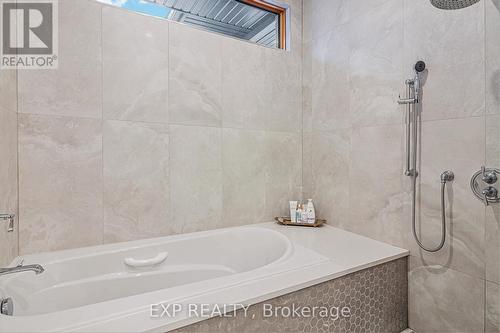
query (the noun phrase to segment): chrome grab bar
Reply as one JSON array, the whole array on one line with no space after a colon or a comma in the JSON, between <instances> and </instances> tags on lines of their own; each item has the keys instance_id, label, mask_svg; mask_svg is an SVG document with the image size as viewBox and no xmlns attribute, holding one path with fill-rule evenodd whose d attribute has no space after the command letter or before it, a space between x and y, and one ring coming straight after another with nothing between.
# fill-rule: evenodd
<instances>
[{"instance_id":1,"label":"chrome grab bar","mask_svg":"<svg viewBox=\"0 0 500 333\"><path fill-rule=\"evenodd\" d=\"M410 167L410 148L411 150L410 134L411 122L410 124L411 107L409 103L406 108L406 166L405 175L409 177ZM410 96L411 92L411 87L408 81L407 82L407 96Z\"/></svg>"},{"instance_id":2,"label":"chrome grab bar","mask_svg":"<svg viewBox=\"0 0 500 333\"><path fill-rule=\"evenodd\" d=\"M417 109L414 105L413 109L411 106L419 102L415 95L415 80L410 79L405 81L406 87L406 98L403 99L399 98L398 103L401 105L406 105L405 133L406 141L405 145L406 147L406 167L404 173L407 176L413 177L419 175L416 170L417 158L417 130L418 116ZM412 140L413 142L413 150L412 147Z\"/></svg>"}]
</instances>

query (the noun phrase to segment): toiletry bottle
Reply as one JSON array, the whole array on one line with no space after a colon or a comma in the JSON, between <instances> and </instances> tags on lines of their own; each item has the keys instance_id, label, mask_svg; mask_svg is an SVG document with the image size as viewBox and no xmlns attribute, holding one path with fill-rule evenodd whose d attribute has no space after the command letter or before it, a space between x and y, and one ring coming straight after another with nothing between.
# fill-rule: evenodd
<instances>
[{"instance_id":1,"label":"toiletry bottle","mask_svg":"<svg viewBox=\"0 0 500 333\"><path fill-rule=\"evenodd\" d=\"M312 201L312 199L308 199L307 208L306 207L307 215L307 223L312 224L313 224L316 222L316 218L314 205Z\"/></svg>"},{"instance_id":2,"label":"toiletry bottle","mask_svg":"<svg viewBox=\"0 0 500 333\"><path fill-rule=\"evenodd\" d=\"M290 208L290 216L292 224L297 222L297 206L298 202L296 201L291 201L289 202Z\"/></svg>"},{"instance_id":3,"label":"toiletry bottle","mask_svg":"<svg viewBox=\"0 0 500 333\"><path fill-rule=\"evenodd\" d=\"M296 211L296 223L301 223L302 221L302 217L303 213L302 204L300 203L299 202L298 207Z\"/></svg>"},{"instance_id":4,"label":"toiletry bottle","mask_svg":"<svg viewBox=\"0 0 500 333\"><path fill-rule=\"evenodd\" d=\"M307 208L303 203L302 207L301 222L302 223L308 223L308 219Z\"/></svg>"}]
</instances>

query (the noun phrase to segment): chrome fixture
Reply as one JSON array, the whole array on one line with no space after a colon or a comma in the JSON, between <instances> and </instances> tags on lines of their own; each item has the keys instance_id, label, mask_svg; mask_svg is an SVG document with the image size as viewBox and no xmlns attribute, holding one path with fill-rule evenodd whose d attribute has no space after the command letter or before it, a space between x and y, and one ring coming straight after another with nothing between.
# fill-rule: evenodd
<instances>
[{"instance_id":1,"label":"chrome fixture","mask_svg":"<svg viewBox=\"0 0 500 333\"><path fill-rule=\"evenodd\" d=\"M13 300L10 298L0 299L0 314L5 315L12 316L13 314L14 309Z\"/></svg>"},{"instance_id":2,"label":"chrome fixture","mask_svg":"<svg viewBox=\"0 0 500 333\"><path fill-rule=\"evenodd\" d=\"M44 268L41 265L37 264L27 265L23 265L24 260L21 260L21 261L16 267L0 268L0 276L10 274L16 273L20 272L31 271L35 272L36 275L40 274L44 272Z\"/></svg>"},{"instance_id":3,"label":"chrome fixture","mask_svg":"<svg viewBox=\"0 0 500 333\"><path fill-rule=\"evenodd\" d=\"M406 105L406 163L405 176L418 177L417 165L418 123L419 111L417 106L419 102L421 82L420 77L420 73L424 71L426 66L423 61L418 61L415 66L415 77L412 79L405 80L406 88L406 97L404 98L399 97L398 104L402 105Z\"/></svg>"},{"instance_id":4,"label":"chrome fixture","mask_svg":"<svg viewBox=\"0 0 500 333\"><path fill-rule=\"evenodd\" d=\"M479 2L481 0L431 0L431 4L436 7L440 9L451 10L453 10L465 8L475 4Z\"/></svg>"},{"instance_id":5,"label":"chrome fixture","mask_svg":"<svg viewBox=\"0 0 500 333\"><path fill-rule=\"evenodd\" d=\"M15 215L13 214L0 214L0 220L7 221L9 221L9 223L7 231L9 232L13 232L14 230L14 223Z\"/></svg>"},{"instance_id":6,"label":"chrome fixture","mask_svg":"<svg viewBox=\"0 0 500 333\"><path fill-rule=\"evenodd\" d=\"M428 252L436 252L442 249L445 243L446 237L446 218L445 195L446 183L450 182L454 180L454 175L452 171L446 171L441 174L441 205L442 229L441 240L438 246L434 248L428 248L422 243L416 232L416 195L418 171L417 168L418 144L419 105L420 101L421 79L420 75L426 69L426 64L422 61L418 61L414 66L415 74L414 78L405 81L406 87L406 94L405 98L399 97L398 104L402 105L406 105L406 124L405 122L406 132L405 136L406 138L406 165L404 174L412 179L412 207L411 211L412 229L415 240L422 249Z\"/></svg>"},{"instance_id":7,"label":"chrome fixture","mask_svg":"<svg viewBox=\"0 0 500 333\"><path fill-rule=\"evenodd\" d=\"M490 203L496 203L500 202L500 199L498 189L494 185L498 180L498 174L500 174L500 169L488 168L482 165L481 169L472 176L470 184L471 189L476 196L478 198L484 202L485 206L489 206Z\"/></svg>"},{"instance_id":8,"label":"chrome fixture","mask_svg":"<svg viewBox=\"0 0 500 333\"><path fill-rule=\"evenodd\" d=\"M429 248L424 245L419 238L416 232L416 225L415 208L416 204L415 199L415 186L413 186L412 215L412 229L415 240L420 247L424 250L428 252L437 252L442 249L445 243L446 239L446 214L445 193L447 183L453 181L455 177L453 172L449 170L442 172L440 177L441 181L441 238L440 242L437 246L433 248Z\"/></svg>"}]
</instances>

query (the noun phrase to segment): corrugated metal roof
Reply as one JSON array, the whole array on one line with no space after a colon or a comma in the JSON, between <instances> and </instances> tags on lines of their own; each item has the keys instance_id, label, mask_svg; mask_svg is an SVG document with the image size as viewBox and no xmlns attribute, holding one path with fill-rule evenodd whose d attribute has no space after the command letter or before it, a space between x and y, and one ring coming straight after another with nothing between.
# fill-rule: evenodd
<instances>
[{"instance_id":1,"label":"corrugated metal roof","mask_svg":"<svg viewBox=\"0 0 500 333\"><path fill-rule=\"evenodd\" d=\"M271 47L279 47L279 18L277 14L242 3L236 0L146 0L172 9L167 19L169 19L200 27L204 29L251 41Z\"/></svg>"}]
</instances>

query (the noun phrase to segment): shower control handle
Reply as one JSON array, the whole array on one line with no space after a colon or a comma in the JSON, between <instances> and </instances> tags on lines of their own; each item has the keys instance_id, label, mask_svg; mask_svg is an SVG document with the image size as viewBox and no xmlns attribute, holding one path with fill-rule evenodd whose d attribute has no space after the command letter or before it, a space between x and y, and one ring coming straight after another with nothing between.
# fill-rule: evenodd
<instances>
[{"instance_id":1,"label":"shower control handle","mask_svg":"<svg viewBox=\"0 0 500 333\"><path fill-rule=\"evenodd\" d=\"M485 183L490 185L496 183L498 179L497 176L497 175L495 170L487 170L485 166L482 166L481 170L482 172L482 179Z\"/></svg>"},{"instance_id":2,"label":"shower control handle","mask_svg":"<svg viewBox=\"0 0 500 333\"><path fill-rule=\"evenodd\" d=\"M490 206L489 205L490 200L494 201L498 199L498 191L495 187L489 186L482 191L483 197L484 195L484 201L486 206Z\"/></svg>"},{"instance_id":3,"label":"shower control handle","mask_svg":"<svg viewBox=\"0 0 500 333\"><path fill-rule=\"evenodd\" d=\"M487 206L493 203L500 203L499 191L497 187L493 186L498 182L498 176L500 173L500 169L494 168L489 168L482 166L480 170L475 173L472 177L470 183L470 187L475 196L480 200Z\"/></svg>"}]
</instances>

